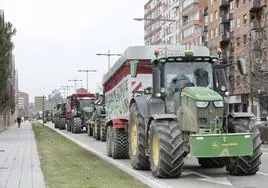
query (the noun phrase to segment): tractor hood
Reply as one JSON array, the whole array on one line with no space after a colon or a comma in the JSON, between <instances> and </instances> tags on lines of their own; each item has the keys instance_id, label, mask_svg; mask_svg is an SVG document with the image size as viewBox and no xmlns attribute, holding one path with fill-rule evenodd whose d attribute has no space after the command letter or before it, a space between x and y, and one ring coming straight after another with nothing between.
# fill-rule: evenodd
<instances>
[{"instance_id":1,"label":"tractor hood","mask_svg":"<svg viewBox=\"0 0 268 188\"><path fill-rule=\"evenodd\" d=\"M94 109L93 107L84 107L83 110L84 112L89 113L93 113Z\"/></svg>"},{"instance_id":2,"label":"tractor hood","mask_svg":"<svg viewBox=\"0 0 268 188\"><path fill-rule=\"evenodd\" d=\"M194 99L194 100L203 101L212 101L223 100L222 96L215 91L211 89L204 87L187 87L183 89L181 93L182 96L187 96Z\"/></svg>"}]
</instances>

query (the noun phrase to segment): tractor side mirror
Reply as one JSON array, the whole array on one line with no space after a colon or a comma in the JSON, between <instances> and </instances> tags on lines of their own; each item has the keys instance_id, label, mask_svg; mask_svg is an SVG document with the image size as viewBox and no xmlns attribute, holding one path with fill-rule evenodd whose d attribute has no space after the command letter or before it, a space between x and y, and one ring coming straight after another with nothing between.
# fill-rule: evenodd
<instances>
[{"instance_id":1,"label":"tractor side mirror","mask_svg":"<svg viewBox=\"0 0 268 188\"><path fill-rule=\"evenodd\" d=\"M236 62L239 70L240 74L243 75L247 74L246 67L246 63L245 59L242 58L238 58Z\"/></svg>"},{"instance_id":2,"label":"tractor side mirror","mask_svg":"<svg viewBox=\"0 0 268 188\"><path fill-rule=\"evenodd\" d=\"M136 61L131 61L130 63L130 67L131 77L136 77L137 75L137 66L139 62L140 61L134 60Z\"/></svg>"}]
</instances>

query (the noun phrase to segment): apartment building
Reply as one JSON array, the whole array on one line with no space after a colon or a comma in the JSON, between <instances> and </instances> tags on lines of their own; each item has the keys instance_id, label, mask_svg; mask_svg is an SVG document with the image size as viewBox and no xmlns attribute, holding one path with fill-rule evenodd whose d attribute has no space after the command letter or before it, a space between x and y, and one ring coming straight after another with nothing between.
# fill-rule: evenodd
<instances>
[{"instance_id":1,"label":"apartment building","mask_svg":"<svg viewBox=\"0 0 268 188\"><path fill-rule=\"evenodd\" d=\"M267 25L268 16L267 9L267 0L209 0L207 8L205 10L207 18L205 23L207 30L208 46L212 54L216 54L217 49L221 48L223 52L221 56L225 59L226 63L233 63L237 57L241 57L245 58L247 62L248 70L251 70L255 73L242 76L239 73L235 65L231 67L227 70L227 75L230 82L229 90L233 93L231 94L238 96L239 100L231 108L236 111L251 111L252 102L251 101L250 93L254 93L255 97L264 91L268 85L268 75L264 72L268 72L267 49L268 45L267 36L268 36ZM253 103L253 112L261 111L260 103L255 99ZM266 87L265 84L266 79L267 80Z\"/></svg>"},{"instance_id":2,"label":"apartment building","mask_svg":"<svg viewBox=\"0 0 268 188\"><path fill-rule=\"evenodd\" d=\"M207 5L207 0L150 0L145 4L144 9L144 17L145 21L144 28L144 40L146 45L165 44L183 44L187 46L196 45L204 45L205 43L204 32L203 28L205 22L203 14L203 10Z\"/></svg>"}]
</instances>

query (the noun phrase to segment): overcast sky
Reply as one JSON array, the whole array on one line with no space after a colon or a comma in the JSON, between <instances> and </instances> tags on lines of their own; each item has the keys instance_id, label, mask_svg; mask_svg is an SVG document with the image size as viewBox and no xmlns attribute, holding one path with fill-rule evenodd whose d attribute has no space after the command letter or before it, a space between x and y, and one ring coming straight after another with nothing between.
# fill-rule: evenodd
<instances>
[{"instance_id":1,"label":"overcast sky","mask_svg":"<svg viewBox=\"0 0 268 188\"><path fill-rule=\"evenodd\" d=\"M143 17L143 7L147 0L104 0L102 1L86 0L0 0L0 9L4 9L6 20L11 21L17 30L17 34L14 38L15 48L14 52L16 60L16 66L19 72L19 90L30 93L30 101L33 102L34 96L51 93L53 89L56 89L63 85L75 85L67 79L83 79L84 81L77 84L77 87L86 86L86 74L77 72L78 69L96 69L98 73L91 73L89 76L89 87L95 90L101 83L102 75L107 71L108 61L106 56L96 56L95 53L107 53L108 49L113 53L122 53L128 46L137 45L143 45L143 22L137 22L132 19L136 17ZM112 57L110 62L114 63L118 57Z\"/></svg>"}]
</instances>

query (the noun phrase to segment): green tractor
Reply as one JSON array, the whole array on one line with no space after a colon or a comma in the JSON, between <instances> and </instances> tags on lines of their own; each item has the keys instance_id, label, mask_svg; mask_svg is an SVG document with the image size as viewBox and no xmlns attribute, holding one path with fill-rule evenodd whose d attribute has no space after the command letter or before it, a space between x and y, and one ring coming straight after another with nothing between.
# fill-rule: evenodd
<instances>
[{"instance_id":1,"label":"green tractor","mask_svg":"<svg viewBox=\"0 0 268 188\"><path fill-rule=\"evenodd\" d=\"M147 170L151 169L154 176L158 178L175 178L180 176L183 170L184 159L189 153L198 159L199 164L203 167L209 168L222 167L226 166L226 170L233 175L250 175L254 174L259 170L261 151L260 135L254 123L255 119L254 115L247 113L229 113L227 104L223 101L227 97L220 94L228 94L225 86L220 84L223 78L217 76L224 72L223 67L219 62L219 58L209 56L208 50L203 51L205 47L196 47L194 52L196 56L194 56L192 51L185 52L185 56L165 57L158 58L158 51L155 52L156 58L151 65L153 87L145 89L142 95L137 97L133 97L130 103L129 114L129 121L127 129L129 141L129 151L132 167L138 170ZM131 77L137 77L137 68L143 66L137 61L131 61ZM242 59L238 59L239 69L241 73L245 73L245 63Z\"/></svg>"},{"instance_id":2,"label":"green tractor","mask_svg":"<svg viewBox=\"0 0 268 188\"><path fill-rule=\"evenodd\" d=\"M50 110L46 110L44 114L44 123L46 123L52 121L53 117L52 116L52 111Z\"/></svg>"},{"instance_id":3,"label":"green tractor","mask_svg":"<svg viewBox=\"0 0 268 188\"><path fill-rule=\"evenodd\" d=\"M55 111L53 117L54 128L59 128L60 122L60 112L62 104L57 104L55 107Z\"/></svg>"},{"instance_id":4,"label":"green tractor","mask_svg":"<svg viewBox=\"0 0 268 188\"><path fill-rule=\"evenodd\" d=\"M104 96L97 93L96 96L95 106L94 111L89 121L90 122L88 128L88 134L89 136L93 136L96 140L106 141L106 116L104 102Z\"/></svg>"}]
</instances>

